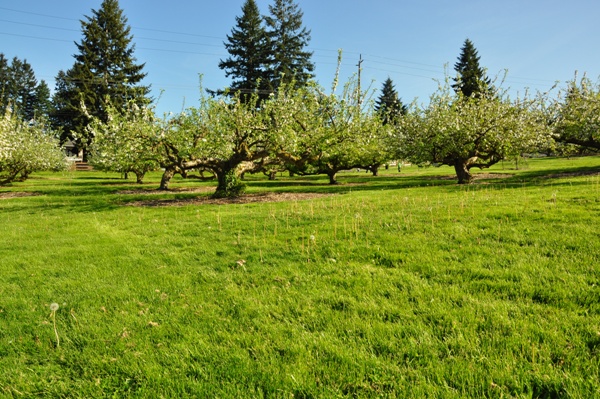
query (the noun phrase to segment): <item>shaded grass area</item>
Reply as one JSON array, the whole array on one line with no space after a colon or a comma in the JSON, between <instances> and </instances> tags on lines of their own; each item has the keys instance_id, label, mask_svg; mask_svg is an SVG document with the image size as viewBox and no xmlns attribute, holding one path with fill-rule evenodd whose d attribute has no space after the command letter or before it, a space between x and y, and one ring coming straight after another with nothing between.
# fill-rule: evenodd
<instances>
[{"instance_id":1,"label":"shaded grass area","mask_svg":"<svg viewBox=\"0 0 600 399\"><path fill-rule=\"evenodd\" d=\"M529 160L522 171L499 165L487 172L514 176L483 179L464 187L453 184L449 168L406 168L400 173L390 170L375 178L362 173L341 173L339 185L331 187L320 177L290 178L281 176L275 183L254 175L248 178L249 192L314 192L335 194L313 200L266 203L164 207L134 207L122 205L148 198L149 194L119 194L140 187L103 173L41 174L0 191L40 193L33 197L0 199L0 296L0 394L9 397L394 397L587 398L600 395L600 175L600 158ZM207 193L180 191L150 194L154 198L193 198ZM215 183L176 179L173 188L214 187ZM48 304L60 303L56 316L60 347L56 342ZM153 191L160 176L156 173L143 188Z\"/></svg>"}]
</instances>

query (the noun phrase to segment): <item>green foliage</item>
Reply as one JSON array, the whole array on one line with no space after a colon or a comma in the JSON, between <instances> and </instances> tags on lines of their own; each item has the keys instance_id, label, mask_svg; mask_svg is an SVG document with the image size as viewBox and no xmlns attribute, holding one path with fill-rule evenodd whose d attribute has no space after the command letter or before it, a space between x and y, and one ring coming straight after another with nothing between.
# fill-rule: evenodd
<instances>
[{"instance_id":1,"label":"green foliage","mask_svg":"<svg viewBox=\"0 0 600 399\"><path fill-rule=\"evenodd\" d=\"M230 188L238 184L231 182L231 174L245 162L250 162L269 156L272 147L274 130L269 127L272 122L269 109L274 100L266 101L258 108L259 96L255 94L249 97L239 92L230 97L227 92L217 97L202 97L199 107L191 107L184 112L164 122L161 134L158 161L165 170L161 184L161 189L167 189L169 181L175 173L197 168L208 169L214 172L219 180L219 196L223 196L224 192L228 193ZM230 195L235 195L240 191L236 189Z\"/></svg>"},{"instance_id":2,"label":"green foliage","mask_svg":"<svg viewBox=\"0 0 600 399\"><path fill-rule=\"evenodd\" d=\"M75 63L67 72L60 71L56 79L57 83L54 101L56 109L53 118L54 123L64 128L65 136L74 139L80 148L87 149L94 139L85 128L91 121L89 115L106 122L108 118L106 100L110 99L110 105L117 109L125 108L126 104L132 101L141 106L148 104L149 87L140 84L146 75L142 71L145 64L137 64L134 55L135 46L131 43L133 39L125 16L119 6L118 0L104 0L98 10L92 10L92 16L81 22L83 38L80 43L76 43L78 53L74 55ZM86 110L81 109L84 103Z\"/></svg>"},{"instance_id":3,"label":"green foliage","mask_svg":"<svg viewBox=\"0 0 600 399\"><path fill-rule=\"evenodd\" d=\"M260 93L262 98L266 98L271 89L267 70L269 62L268 58L270 49L268 39L258 7L255 0L245 0L242 9L242 16L236 18L236 25L228 36L224 46L230 55L227 59L219 61L219 68L225 70L227 77L233 77L229 90L231 94L242 93L241 99L245 101L253 93Z\"/></svg>"},{"instance_id":4,"label":"green foliage","mask_svg":"<svg viewBox=\"0 0 600 399\"><path fill-rule=\"evenodd\" d=\"M275 4L269 7L270 15L262 18L255 0L246 0L242 8L242 16L236 18L236 25L228 36L225 45L230 57L219 62L219 68L225 70L227 77L232 77L233 81L228 89L230 94L242 93L241 99L245 101L250 98L251 93L258 94L261 101L266 99L283 84L297 86L305 85L313 76L314 65L310 60L312 53L305 50L310 40L310 31L302 26L302 12L292 0L275 0ZM221 94L221 91L208 91L212 94Z\"/></svg>"},{"instance_id":5,"label":"green foliage","mask_svg":"<svg viewBox=\"0 0 600 399\"><path fill-rule=\"evenodd\" d=\"M96 169L124 173L131 172L135 174L138 183L143 183L144 175L149 171L157 169L159 165L157 160L159 141L159 126L156 122L153 109L146 106L140 107L132 101L122 113L109 105L107 109L108 119L105 124L97 118L92 117L92 121L87 127L90 136L95 137L91 149L90 162Z\"/></svg>"},{"instance_id":6,"label":"green foliage","mask_svg":"<svg viewBox=\"0 0 600 399\"><path fill-rule=\"evenodd\" d=\"M391 154L385 140L388 134L388 127L383 124L381 119L374 110L372 101L362 101L366 94L358 91L358 83L356 79L350 79L345 85L341 94L327 94L318 86L313 84L291 91L280 91L277 96L277 104L280 117L276 125L279 132L276 136L279 140L276 156L284 161L289 170L302 175L317 174L327 174L332 184L336 183L336 175L339 171L356 168L375 168L391 158Z\"/></svg>"},{"instance_id":7,"label":"green foliage","mask_svg":"<svg viewBox=\"0 0 600 399\"><path fill-rule=\"evenodd\" d=\"M576 79L569 82L562 102L556 104L556 114L554 122L554 129L557 135L556 139L563 143L576 145L592 149L596 151L600 150L600 85L594 83L588 78L584 76L578 83Z\"/></svg>"},{"instance_id":8,"label":"green foliage","mask_svg":"<svg viewBox=\"0 0 600 399\"><path fill-rule=\"evenodd\" d=\"M53 105L51 99L51 94L50 89L45 81L41 80L35 89L32 99L30 108L33 118L41 118L48 119L53 111Z\"/></svg>"},{"instance_id":9,"label":"green foliage","mask_svg":"<svg viewBox=\"0 0 600 399\"><path fill-rule=\"evenodd\" d=\"M292 0L274 0L274 4L269 6L269 16L265 16L265 20L270 49L269 69L270 75L270 86L275 90L282 84L291 84L297 87L307 84L314 76L314 65L311 60L312 53L305 49L310 43L310 30L306 29L302 24L303 13L297 4Z\"/></svg>"},{"instance_id":10,"label":"green foliage","mask_svg":"<svg viewBox=\"0 0 600 399\"><path fill-rule=\"evenodd\" d=\"M510 100L507 95L500 92L490 93L481 93L476 97L466 97L460 92L453 94L447 79L445 85L441 85L436 93L431 96L429 104L423 108L413 104L413 109L398 122L398 143L400 156L415 163L445 164L455 168L459 183L470 183L472 178L470 168L487 168L506 158L547 146L551 139L551 132L547 125L546 115L542 108L543 101L539 98Z\"/></svg>"},{"instance_id":11,"label":"green foliage","mask_svg":"<svg viewBox=\"0 0 600 399\"><path fill-rule=\"evenodd\" d=\"M454 67L458 77L454 78L455 83L452 86L456 92L460 92L467 98L480 93L488 93L493 91L490 79L486 77L485 69L479 65L480 58L474 44L468 39L466 39L461 49L461 53Z\"/></svg>"},{"instance_id":12,"label":"green foliage","mask_svg":"<svg viewBox=\"0 0 600 399\"><path fill-rule=\"evenodd\" d=\"M61 133L60 139L63 143L73 138L73 134L81 130L83 126L86 126L89 121L81 111L81 105L80 96L78 92L74 70L72 69L65 71L59 71L55 79L55 91L52 97L52 110L50 113L50 120L54 129L60 129Z\"/></svg>"},{"instance_id":13,"label":"green foliage","mask_svg":"<svg viewBox=\"0 0 600 399\"><path fill-rule=\"evenodd\" d=\"M398 118L407 113L408 107L402 103L395 88L392 80L388 77L383 84L380 95L375 104L375 110L381 117L384 124L393 123L397 122Z\"/></svg>"},{"instance_id":14,"label":"green foliage","mask_svg":"<svg viewBox=\"0 0 600 399\"><path fill-rule=\"evenodd\" d=\"M8 109L0 120L0 186L18 180L25 180L33 171L64 170L67 166L64 154L58 144L58 140L53 136L53 132L46 127L44 120L30 121L23 121L20 115Z\"/></svg>"},{"instance_id":15,"label":"green foliage","mask_svg":"<svg viewBox=\"0 0 600 399\"><path fill-rule=\"evenodd\" d=\"M367 179L364 174L346 173L339 179L348 184L328 186L325 179L297 177L274 183L258 177L248 180L248 192L333 194L323 198L257 204L229 203L218 205L203 204L202 188L215 185L174 178L175 192L160 192L117 181L118 175L80 171L75 175L43 173L3 190L15 194L33 192L40 196L0 199L0 272L2 276L0 312L0 389L5 397L245 398L249 397L474 398L594 398L600 390L600 294L598 290L600 157L571 159L530 159L527 170L502 169L498 163L488 171L497 177L471 186L458 186L446 180L452 169L406 167L402 174L385 171L379 179ZM130 206L136 201L162 205L167 199L181 206ZM161 176L150 172L147 180L156 182ZM48 305L60 305L53 315ZM54 321L61 341L58 348Z\"/></svg>"},{"instance_id":16,"label":"green foliage","mask_svg":"<svg viewBox=\"0 0 600 399\"><path fill-rule=\"evenodd\" d=\"M10 85L9 87L10 79L10 71L8 61L3 53L0 53L0 110L3 114L6 110L6 108L10 101Z\"/></svg>"},{"instance_id":17,"label":"green foliage","mask_svg":"<svg viewBox=\"0 0 600 399\"><path fill-rule=\"evenodd\" d=\"M241 196L246 190L246 185L242 182L237 173L235 169L231 169L226 171L221 172L218 176L219 183L215 192L213 195L214 198L233 198Z\"/></svg>"},{"instance_id":18,"label":"green foliage","mask_svg":"<svg viewBox=\"0 0 600 399\"><path fill-rule=\"evenodd\" d=\"M39 119L48 117L50 109L50 92L46 82L42 80L38 83L31 65L25 60L21 60L16 57L13 58L10 65L4 54L0 53L0 114L4 115L6 111L10 108L22 119L27 121L37 118Z\"/></svg>"}]
</instances>

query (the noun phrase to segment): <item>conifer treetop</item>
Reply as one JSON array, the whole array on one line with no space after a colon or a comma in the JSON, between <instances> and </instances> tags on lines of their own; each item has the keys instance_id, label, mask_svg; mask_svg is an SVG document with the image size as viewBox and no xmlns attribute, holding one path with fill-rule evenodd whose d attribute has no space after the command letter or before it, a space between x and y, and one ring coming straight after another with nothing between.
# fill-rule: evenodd
<instances>
[{"instance_id":1,"label":"conifer treetop","mask_svg":"<svg viewBox=\"0 0 600 399\"><path fill-rule=\"evenodd\" d=\"M460 55L454 66L457 76L453 79L455 83L452 86L456 92L461 92L466 97L470 97L474 94L490 91L491 87L491 81L486 75L486 70L479 65L480 58L478 52L471 40L467 38L462 46Z\"/></svg>"},{"instance_id":2,"label":"conifer treetop","mask_svg":"<svg viewBox=\"0 0 600 399\"><path fill-rule=\"evenodd\" d=\"M218 67L224 70L227 77L233 77L230 89L232 93L239 92L246 94L266 88L268 79L266 74L268 46L266 32L262 24L263 20L255 0L246 0L242 7L242 15L235 18L236 24L227 36L227 40L224 45L230 56L224 60L220 60Z\"/></svg>"},{"instance_id":3,"label":"conifer treetop","mask_svg":"<svg viewBox=\"0 0 600 399\"><path fill-rule=\"evenodd\" d=\"M407 110L407 106L403 104L399 97L392 80L389 76L383 84L381 94L375 103L375 109L381 116L384 124L393 123L401 115L406 114Z\"/></svg>"},{"instance_id":4,"label":"conifer treetop","mask_svg":"<svg viewBox=\"0 0 600 399\"><path fill-rule=\"evenodd\" d=\"M112 107L124 110L127 103L131 101L141 105L150 103L149 93L151 87L141 84L147 74L143 70L145 64L139 64L134 56L135 46L129 25L123 11L120 7L118 0L104 0L98 10L92 10L92 14L81 21L82 35L81 41L75 44L78 51L74 56L75 62L69 70L59 72L56 79L56 88L54 96L55 110L53 117L54 124L62 127L64 134L61 140L74 139L80 149L88 147L93 140L86 129L92 116L106 122L107 118L107 100ZM85 111L81 106L83 102Z\"/></svg>"},{"instance_id":5,"label":"conifer treetop","mask_svg":"<svg viewBox=\"0 0 600 399\"><path fill-rule=\"evenodd\" d=\"M265 17L265 22L267 26L269 39L272 48L271 69L273 86L277 87L282 83L289 83L293 81L298 85L303 85L314 76L314 64L311 59L313 53L305 49L311 40L310 31L302 25L303 12L293 0L275 0L273 5L269 6L270 15Z\"/></svg>"}]
</instances>

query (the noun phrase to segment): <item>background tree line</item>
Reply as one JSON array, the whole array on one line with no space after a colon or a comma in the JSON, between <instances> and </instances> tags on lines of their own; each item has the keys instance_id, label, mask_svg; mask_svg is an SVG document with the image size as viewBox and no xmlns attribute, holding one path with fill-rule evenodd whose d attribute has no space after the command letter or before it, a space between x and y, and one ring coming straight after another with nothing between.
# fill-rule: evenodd
<instances>
[{"instance_id":1,"label":"background tree line","mask_svg":"<svg viewBox=\"0 0 600 399\"><path fill-rule=\"evenodd\" d=\"M262 17L255 0L246 0L242 7L242 15L236 18L236 24L232 29L224 45L229 54L228 58L219 62L219 68L225 71L226 76L233 78L229 89L231 93L241 92L243 101L247 94L258 93L260 99L264 99L276 91L281 84L292 84L297 87L305 84L314 77L314 65L311 59L313 53L306 50L310 40L310 31L302 25L303 12L292 0L274 0L274 4L269 6L269 15Z\"/></svg>"},{"instance_id":2,"label":"background tree line","mask_svg":"<svg viewBox=\"0 0 600 399\"><path fill-rule=\"evenodd\" d=\"M49 87L44 80L38 81L31 65L25 60L20 60L15 56L10 63L4 54L0 53L0 110L1 114L5 114L8 108L13 109L23 120L30 120L35 118L48 115L52 107L51 103Z\"/></svg>"}]
</instances>

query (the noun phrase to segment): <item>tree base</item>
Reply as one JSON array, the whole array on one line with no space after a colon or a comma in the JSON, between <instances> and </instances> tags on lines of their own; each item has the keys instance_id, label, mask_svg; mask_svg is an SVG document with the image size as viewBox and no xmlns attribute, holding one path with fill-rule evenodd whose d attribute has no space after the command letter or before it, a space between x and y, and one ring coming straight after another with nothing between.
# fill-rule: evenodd
<instances>
[{"instance_id":1,"label":"tree base","mask_svg":"<svg viewBox=\"0 0 600 399\"><path fill-rule=\"evenodd\" d=\"M468 184L472 183L473 177L465 163L456 163L454 166L455 170L458 180L458 184Z\"/></svg>"},{"instance_id":2,"label":"tree base","mask_svg":"<svg viewBox=\"0 0 600 399\"><path fill-rule=\"evenodd\" d=\"M218 184L216 192L211 196L214 198L233 198L241 196L245 192L246 186L236 174L234 170L230 170L222 173L217 173L218 177Z\"/></svg>"}]
</instances>

